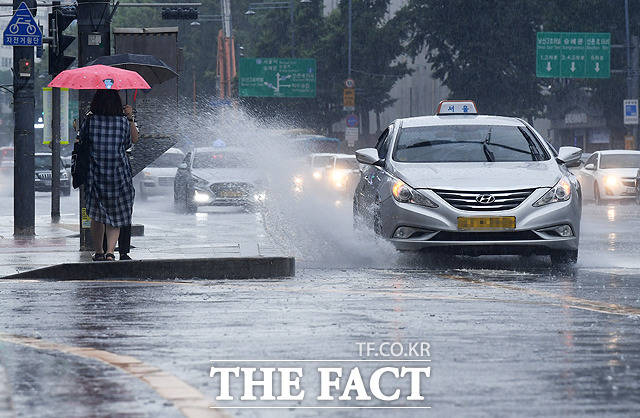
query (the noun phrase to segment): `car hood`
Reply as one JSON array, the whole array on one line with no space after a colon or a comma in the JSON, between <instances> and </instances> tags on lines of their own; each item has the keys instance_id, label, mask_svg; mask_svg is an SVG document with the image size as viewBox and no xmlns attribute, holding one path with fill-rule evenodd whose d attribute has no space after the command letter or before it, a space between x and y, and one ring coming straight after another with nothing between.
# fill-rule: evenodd
<instances>
[{"instance_id":1,"label":"car hood","mask_svg":"<svg viewBox=\"0 0 640 418\"><path fill-rule=\"evenodd\" d=\"M413 188L424 188L446 190L473 191L513 190L555 186L561 177L561 173L556 162L552 160L547 161L525 162L506 162L440 163L394 163L396 176L404 181Z\"/></svg>"},{"instance_id":2,"label":"car hood","mask_svg":"<svg viewBox=\"0 0 640 418\"><path fill-rule=\"evenodd\" d=\"M631 178L635 178L639 170L636 168L614 168L610 169L602 169L598 170L598 174L602 176L607 175L615 175L620 177Z\"/></svg>"},{"instance_id":3,"label":"car hood","mask_svg":"<svg viewBox=\"0 0 640 418\"><path fill-rule=\"evenodd\" d=\"M222 182L250 183L254 184L261 181L264 178L255 170L243 168L229 168L227 169L192 169L192 174L211 183Z\"/></svg>"}]
</instances>

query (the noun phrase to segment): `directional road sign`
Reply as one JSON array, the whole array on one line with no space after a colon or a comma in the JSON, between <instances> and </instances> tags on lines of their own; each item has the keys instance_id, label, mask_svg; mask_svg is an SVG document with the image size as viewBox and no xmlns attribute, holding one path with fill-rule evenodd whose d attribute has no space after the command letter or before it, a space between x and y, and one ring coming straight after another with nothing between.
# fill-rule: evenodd
<instances>
[{"instance_id":1,"label":"directional road sign","mask_svg":"<svg viewBox=\"0 0 640 418\"><path fill-rule=\"evenodd\" d=\"M276 58L241 58L239 64L239 95L243 97L316 97L316 59Z\"/></svg>"},{"instance_id":2,"label":"directional road sign","mask_svg":"<svg viewBox=\"0 0 640 418\"><path fill-rule=\"evenodd\" d=\"M22 2L9 22L3 33L3 44L9 46L37 46L42 45L42 33L39 26L34 19L26 4Z\"/></svg>"},{"instance_id":3,"label":"directional road sign","mask_svg":"<svg viewBox=\"0 0 640 418\"><path fill-rule=\"evenodd\" d=\"M610 33L549 32L537 32L536 62L536 76L548 78L610 78Z\"/></svg>"}]
</instances>

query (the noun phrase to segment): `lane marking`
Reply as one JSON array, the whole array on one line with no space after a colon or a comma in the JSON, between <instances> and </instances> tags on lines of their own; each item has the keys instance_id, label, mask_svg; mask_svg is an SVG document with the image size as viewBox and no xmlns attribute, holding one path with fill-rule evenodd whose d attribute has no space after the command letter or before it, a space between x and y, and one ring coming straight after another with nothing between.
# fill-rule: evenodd
<instances>
[{"instance_id":1,"label":"lane marking","mask_svg":"<svg viewBox=\"0 0 640 418\"><path fill-rule=\"evenodd\" d=\"M228 416L215 406L200 392L194 387L174 376L154 366L145 363L131 356L120 355L103 350L86 347L78 347L22 336L0 333L0 341L12 343L40 350L55 351L87 359L96 360L118 369L144 382L160 395L164 399L173 403L178 410L187 418L207 417L216 418L227 418Z\"/></svg>"},{"instance_id":2,"label":"lane marking","mask_svg":"<svg viewBox=\"0 0 640 418\"><path fill-rule=\"evenodd\" d=\"M454 275L438 275L438 277L473 284L496 288L499 288L521 293L553 299L563 301L568 307L578 307L578 309L590 310L603 313L619 315L636 315L640 316L640 308L610 303L554 293L546 291L531 289L513 285L489 281L483 281L467 277Z\"/></svg>"}]
</instances>

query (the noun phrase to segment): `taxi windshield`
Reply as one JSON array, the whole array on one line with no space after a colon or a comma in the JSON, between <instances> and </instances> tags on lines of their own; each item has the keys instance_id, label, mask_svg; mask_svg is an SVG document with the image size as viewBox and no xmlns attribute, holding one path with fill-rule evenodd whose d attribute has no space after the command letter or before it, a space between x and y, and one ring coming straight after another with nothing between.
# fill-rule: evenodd
<instances>
[{"instance_id":1,"label":"taxi windshield","mask_svg":"<svg viewBox=\"0 0 640 418\"><path fill-rule=\"evenodd\" d=\"M401 129L394 152L393 159L399 162L428 163L453 162L515 162L548 160L549 156L542 146L529 130L523 127L513 126L469 125L441 125L437 126L411 127Z\"/></svg>"}]
</instances>

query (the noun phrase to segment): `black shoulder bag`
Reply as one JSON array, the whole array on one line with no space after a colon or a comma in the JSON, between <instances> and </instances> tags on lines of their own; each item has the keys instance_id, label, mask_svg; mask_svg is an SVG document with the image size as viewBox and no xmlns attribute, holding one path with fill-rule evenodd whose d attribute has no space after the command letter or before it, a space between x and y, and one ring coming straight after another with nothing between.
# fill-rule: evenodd
<instances>
[{"instance_id":1,"label":"black shoulder bag","mask_svg":"<svg viewBox=\"0 0 640 418\"><path fill-rule=\"evenodd\" d=\"M78 140L74 143L72 154L72 164L71 168L72 178L72 184L74 189L78 188L86 182L88 173L90 155L90 141L88 137L88 124L90 120L90 115L85 120L81 129L78 135L79 136Z\"/></svg>"}]
</instances>

